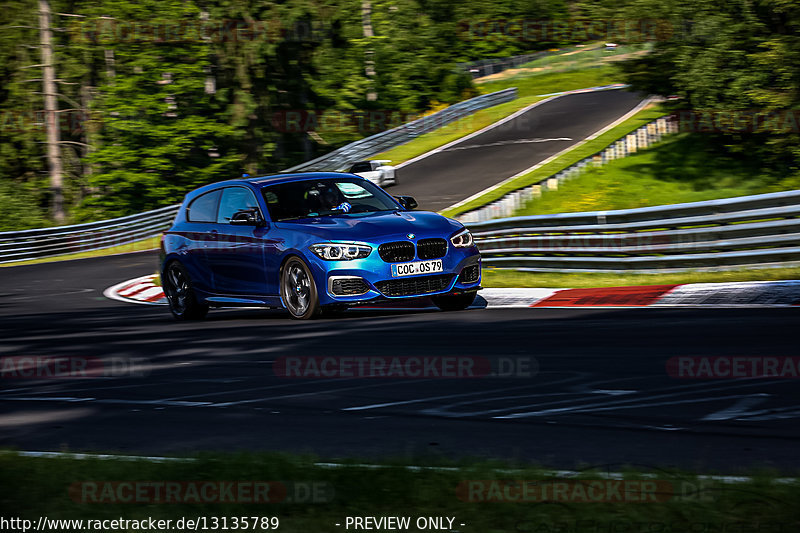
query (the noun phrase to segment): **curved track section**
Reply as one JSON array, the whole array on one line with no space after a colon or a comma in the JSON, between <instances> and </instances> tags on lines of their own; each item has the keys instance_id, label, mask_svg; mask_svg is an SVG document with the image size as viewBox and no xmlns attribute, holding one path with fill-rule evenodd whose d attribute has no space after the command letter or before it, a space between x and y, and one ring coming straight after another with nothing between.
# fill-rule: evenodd
<instances>
[{"instance_id":1,"label":"curved track section","mask_svg":"<svg viewBox=\"0 0 800 533\"><path fill-rule=\"evenodd\" d=\"M154 270L157 258L152 252L104 258L4 269L0 284L0 352L4 360L0 409L0 446L42 450L105 451L156 455L208 450L260 449L314 452L325 457L469 456L480 455L523 459L557 467L604 463L639 463L727 470L766 464L788 470L800 467L796 451L800 430L800 393L796 379L676 379L667 371L669 359L682 356L796 356L800 308L688 310L479 309L449 313L434 311L363 311L328 320L295 322L279 311L231 310L213 312L204 322L176 323L163 308L133 305L104 298L101 291L116 282ZM496 369L501 361L529 361L531 372L498 377L438 378L281 377L279 369L288 357L484 357ZM117 364L113 372L93 377L15 377L8 374L7 357L75 357Z\"/></svg>"},{"instance_id":2,"label":"curved track section","mask_svg":"<svg viewBox=\"0 0 800 533\"><path fill-rule=\"evenodd\" d=\"M478 135L470 136L431 155L398 168L399 185L390 189L391 194L408 194L417 198L421 209L437 211L450 206L514 175L581 141L626 114L642 102L642 96L622 90L604 90L593 92L567 94L542 103L511 119Z\"/></svg>"}]
</instances>

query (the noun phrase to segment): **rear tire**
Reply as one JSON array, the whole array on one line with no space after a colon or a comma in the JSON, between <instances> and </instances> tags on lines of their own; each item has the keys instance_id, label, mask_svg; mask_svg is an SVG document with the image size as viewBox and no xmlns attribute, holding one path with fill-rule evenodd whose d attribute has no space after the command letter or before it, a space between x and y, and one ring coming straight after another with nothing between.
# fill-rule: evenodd
<instances>
[{"instance_id":1,"label":"rear tire","mask_svg":"<svg viewBox=\"0 0 800 533\"><path fill-rule=\"evenodd\" d=\"M456 311L468 308L476 298L477 292L469 292L456 295L448 294L449 295L432 296L433 303L443 311Z\"/></svg>"},{"instance_id":2,"label":"rear tire","mask_svg":"<svg viewBox=\"0 0 800 533\"><path fill-rule=\"evenodd\" d=\"M299 257L292 257L285 264L281 273L281 294L284 306L293 319L303 320L313 318L321 312L316 285L309 268Z\"/></svg>"},{"instance_id":3,"label":"rear tire","mask_svg":"<svg viewBox=\"0 0 800 533\"><path fill-rule=\"evenodd\" d=\"M208 305L200 303L192 287L191 279L188 274L184 266L177 261L173 261L168 266L164 273L164 278L162 282L163 289L168 301L170 310L176 320L199 320L204 318L207 314L209 309Z\"/></svg>"}]
</instances>

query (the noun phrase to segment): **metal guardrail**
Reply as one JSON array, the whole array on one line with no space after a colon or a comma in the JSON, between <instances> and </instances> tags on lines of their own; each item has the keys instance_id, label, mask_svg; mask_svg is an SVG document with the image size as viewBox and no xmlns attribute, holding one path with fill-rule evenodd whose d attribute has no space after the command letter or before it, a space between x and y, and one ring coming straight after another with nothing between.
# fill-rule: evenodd
<instances>
[{"instance_id":1,"label":"metal guardrail","mask_svg":"<svg viewBox=\"0 0 800 533\"><path fill-rule=\"evenodd\" d=\"M502 218L484 221L462 220L472 231L486 266L534 271L585 272L677 271L681 270L793 265L800 264L800 190L700 202L633 209ZM144 213L84 224L0 233L0 264L102 249L127 244L159 235L171 225L179 206L172 205ZM322 157L288 170L332 169L408 140L409 136L433 129L475 110L515 98L516 90L510 89L463 102L443 111L450 114L425 124L411 123L349 145ZM619 157L625 150L621 140L595 156L603 159ZM515 209L524 198L521 190L505 196L501 206ZM651 126L657 136L669 130L650 123L641 134L648 134ZM559 182L569 176L560 175L549 179Z\"/></svg>"},{"instance_id":2,"label":"metal guardrail","mask_svg":"<svg viewBox=\"0 0 800 533\"><path fill-rule=\"evenodd\" d=\"M516 99L517 95L517 88L511 88L481 96L460 102L440 111L394 128L354 142L315 159L300 164L285 170L284 172L344 170L352 163L369 157L409 141L423 134L437 129L477 111Z\"/></svg>"},{"instance_id":3,"label":"metal guardrail","mask_svg":"<svg viewBox=\"0 0 800 533\"><path fill-rule=\"evenodd\" d=\"M173 205L151 211L123 217L90 223L39 229L35 229L0 233L0 263L5 263L58 256L68 254L98 250L128 244L159 235L171 225L178 211L179 205Z\"/></svg>"},{"instance_id":4,"label":"metal guardrail","mask_svg":"<svg viewBox=\"0 0 800 533\"><path fill-rule=\"evenodd\" d=\"M180 205L173 205L151 211L119 218L83 224L9 232L0 232L0 264L98 250L131 243L159 235L170 226ZM293 167L286 171L335 170L341 169L352 161L361 159L405 142L482 109L515 99L517 95L517 88L510 88L457 103L441 111L395 128L352 143L321 157Z\"/></svg>"},{"instance_id":5,"label":"metal guardrail","mask_svg":"<svg viewBox=\"0 0 800 533\"><path fill-rule=\"evenodd\" d=\"M158 235L169 227L178 210L178 204L143 213L85 224L0 233L0 264L98 250L131 243ZM349 144L321 157L293 167L286 171L335 170L342 169L350 162L361 159L405 142L482 109L515 99L517 95L517 88L512 88L457 103L441 111L395 128Z\"/></svg>"},{"instance_id":6,"label":"metal guardrail","mask_svg":"<svg viewBox=\"0 0 800 533\"><path fill-rule=\"evenodd\" d=\"M545 51L541 51L520 55L501 58L493 58L458 64L460 69L469 73L473 79L495 74L511 68L516 68L542 57L552 55L557 52ZM562 49L556 53L565 53Z\"/></svg>"},{"instance_id":7,"label":"metal guardrail","mask_svg":"<svg viewBox=\"0 0 800 533\"><path fill-rule=\"evenodd\" d=\"M670 271L740 267L793 265L800 263L800 190L700 202L611 211L568 213L507 218L467 224L474 236L485 266L536 271L578 272ZM175 205L135 215L86 224L0 233L0 262L5 263L102 249L127 244L158 235L171 225L179 206Z\"/></svg>"},{"instance_id":8,"label":"metal guardrail","mask_svg":"<svg viewBox=\"0 0 800 533\"><path fill-rule=\"evenodd\" d=\"M506 218L474 223L467 223L481 252L484 266L536 271L578 271L587 272L660 271L738 267L792 265L800 262L800 190L700 202L611 211L554 214Z\"/></svg>"}]
</instances>

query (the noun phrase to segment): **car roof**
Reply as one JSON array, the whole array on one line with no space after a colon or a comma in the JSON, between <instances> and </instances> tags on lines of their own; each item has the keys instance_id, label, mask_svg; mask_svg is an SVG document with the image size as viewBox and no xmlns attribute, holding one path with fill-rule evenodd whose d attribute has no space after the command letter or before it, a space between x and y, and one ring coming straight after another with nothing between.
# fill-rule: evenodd
<instances>
[{"instance_id":1,"label":"car roof","mask_svg":"<svg viewBox=\"0 0 800 533\"><path fill-rule=\"evenodd\" d=\"M365 179L357 175L343 172L304 172L302 173L294 173L278 174L258 177L246 178L242 180L254 185L261 187L274 184L311 179L335 178L345 176L350 178Z\"/></svg>"},{"instance_id":2,"label":"car roof","mask_svg":"<svg viewBox=\"0 0 800 533\"><path fill-rule=\"evenodd\" d=\"M295 181L301 181L311 179L338 178L344 177L367 180L360 176L353 174L341 172L305 172L303 173L290 173L270 175L258 177L239 178L216 182L200 187L190 192L186 196L185 201L191 201L195 198L208 192L226 187L238 185L248 185L260 188L270 185Z\"/></svg>"}]
</instances>

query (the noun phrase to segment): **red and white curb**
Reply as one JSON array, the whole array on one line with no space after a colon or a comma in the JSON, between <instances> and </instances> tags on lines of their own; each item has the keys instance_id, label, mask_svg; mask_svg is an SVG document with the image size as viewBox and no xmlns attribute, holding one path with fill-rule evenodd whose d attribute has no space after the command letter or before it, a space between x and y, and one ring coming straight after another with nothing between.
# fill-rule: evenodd
<instances>
[{"instance_id":1,"label":"red and white curb","mask_svg":"<svg viewBox=\"0 0 800 533\"><path fill-rule=\"evenodd\" d=\"M555 307L605 308L654 307L783 307L800 306L800 280L780 281L682 284L678 285L653 285L580 289L516 288L490 288L482 289L474 307L504 308ZM154 283L154 274L129 280L110 287L103 292L106 297L125 302L152 305L166 305L167 301L160 286ZM413 303L405 302L399 303L400 307L385 303L371 308L420 309L433 307L428 299L420 299Z\"/></svg>"},{"instance_id":2,"label":"red and white curb","mask_svg":"<svg viewBox=\"0 0 800 533\"><path fill-rule=\"evenodd\" d=\"M155 285L156 274L152 274L122 282L106 289L103 293L107 298L131 303L135 303L151 305L167 305L166 298L160 285Z\"/></svg>"},{"instance_id":3,"label":"red and white curb","mask_svg":"<svg viewBox=\"0 0 800 533\"><path fill-rule=\"evenodd\" d=\"M800 280L787 280L781 281L713 283L706 283L671 285L655 285L557 290L552 294L531 304L531 307L598 307L602 308L617 307L624 308L633 307L788 307L800 305Z\"/></svg>"}]
</instances>

